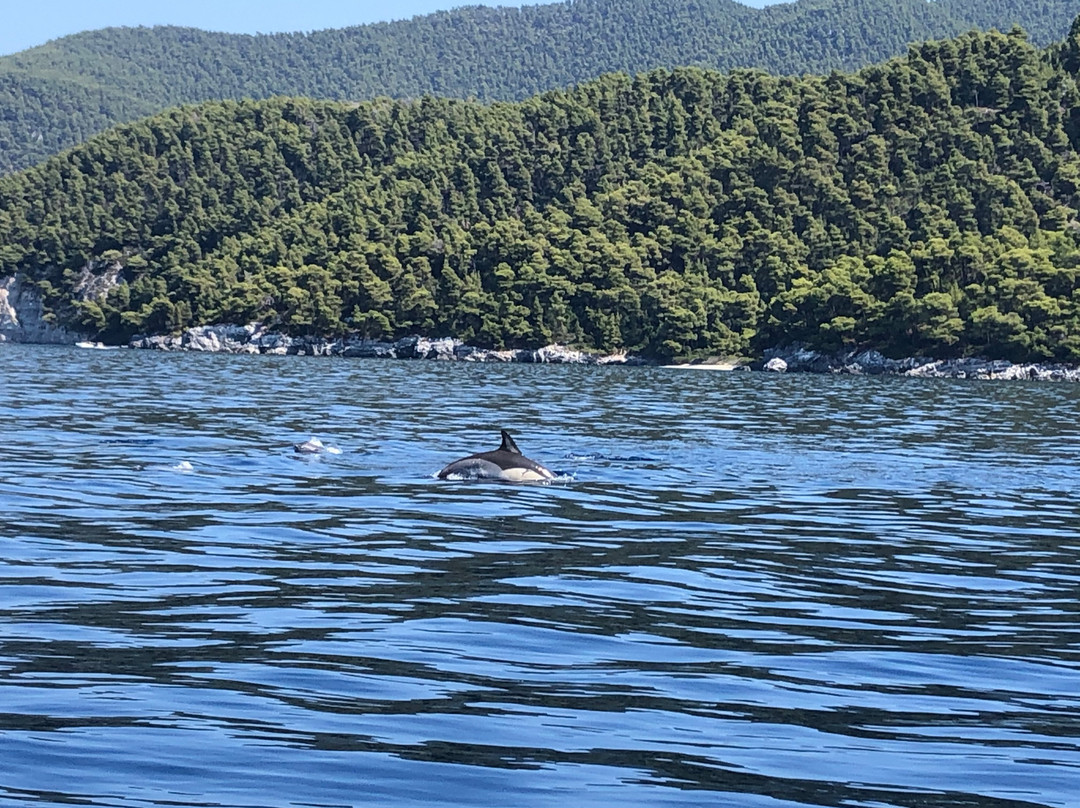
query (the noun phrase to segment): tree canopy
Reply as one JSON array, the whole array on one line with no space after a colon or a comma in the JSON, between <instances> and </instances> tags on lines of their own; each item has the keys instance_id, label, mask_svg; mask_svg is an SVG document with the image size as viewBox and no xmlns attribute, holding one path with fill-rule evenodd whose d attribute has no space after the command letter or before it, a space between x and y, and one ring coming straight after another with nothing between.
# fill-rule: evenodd
<instances>
[{"instance_id":1,"label":"tree canopy","mask_svg":"<svg viewBox=\"0 0 1080 808\"><path fill-rule=\"evenodd\" d=\"M1080 360L1080 90L1080 19L1061 43L1037 49L1022 31L977 33L912 46L906 56L848 74L779 78L754 69L722 73L693 67L616 75L513 103L425 98L346 103L289 98L190 105L111 130L32 169L0 179L0 276L21 272L42 291L49 316L112 341L210 323L259 321L295 334L453 335L486 347L531 347L555 341L598 350L628 349L656 358L758 353L766 347L798 340L820 348L871 346L886 353ZM103 296L87 291L109 273L122 281Z\"/></svg>"},{"instance_id":2,"label":"tree canopy","mask_svg":"<svg viewBox=\"0 0 1080 808\"><path fill-rule=\"evenodd\" d=\"M1063 37L1076 11L1075 0L807 0L754 9L730 0L570 0L561 3L513 8L466 7L403 21L316 32L259 36L230 35L173 27L103 29L70 36L0 59L0 174L25 168L116 123L134 120L182 103L288 95L354 101L384 96L405 99L429 94L485 100L521 100L535 94L618 71L634 74L659 67L752 68L792 75L854 69L902 54L910 42L955 35L973 28L1007 30L1019 23L1040 46Z\"/></svg>"}]
</instances>

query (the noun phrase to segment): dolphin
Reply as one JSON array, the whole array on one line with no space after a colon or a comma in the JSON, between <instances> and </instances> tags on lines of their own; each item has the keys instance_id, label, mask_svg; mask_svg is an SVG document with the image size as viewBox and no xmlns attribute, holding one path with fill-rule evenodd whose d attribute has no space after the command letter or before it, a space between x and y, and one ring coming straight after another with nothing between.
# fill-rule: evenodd
<instances>
[{"instance_id":1,"label":"dolphin","mask_svg":"<svg viewBox=\"0 0 1080 808\"><path fill-rule=\"evenodd\" d=\"M438 478L443 479L453 476L468 479L493 479L517 482L545 481L555 479L557 475L538 463L524 456L509 433L502 429L500 447L493 451L477 453L450 463L437 474Z\"/></svg>"},{"instance_id":2,"label":"dolphin","mask_svg":"<svg viewBox=\"0 0 1080 808\"><path fill-rule=\"evenodd\" d=\"M302 454L319 454L323 453L336 454L341 454L341 450L336 447L326 445L318 437L313 437L308 440L293 446L294 452Z\"/></svg>"}]
</instances>

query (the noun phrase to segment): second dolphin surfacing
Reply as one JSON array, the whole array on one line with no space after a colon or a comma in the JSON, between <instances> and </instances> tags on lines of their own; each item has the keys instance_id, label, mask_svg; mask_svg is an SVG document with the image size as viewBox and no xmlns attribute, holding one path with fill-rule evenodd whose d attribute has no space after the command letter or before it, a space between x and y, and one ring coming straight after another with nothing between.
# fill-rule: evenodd
<instances>
[{"instance_id":1,"label":"second dolphin surfacing","mask_svg":"<svg viewBox=\"0 0 1080 808\"><path fill-rule=\"evenodd\" d=\"M524 456L509 433L502 429L501 434L502 441L500 447L496 450L474 454L451 463L441 470L437 476L441 479L452 477L464 479L493 479L517 482L535 482L555 479L556 475L538 463Z\"/></svg>"}]
</instances>

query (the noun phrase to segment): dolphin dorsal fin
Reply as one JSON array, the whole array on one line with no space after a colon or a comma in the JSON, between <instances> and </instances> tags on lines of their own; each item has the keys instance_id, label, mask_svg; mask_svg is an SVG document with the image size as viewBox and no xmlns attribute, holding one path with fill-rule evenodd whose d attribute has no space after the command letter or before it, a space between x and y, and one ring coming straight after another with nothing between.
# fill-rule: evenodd
<instances>
[{"instance_id":1,"label":"dolphin dorsal fin","mask_svg":"<svg viewBox=\"0 0 1080 808\"><path fill-rule=\"evenodd\" d=\"M501 434L502 442L499 448L500 451L505 451L520 455L522 454L511 435L506 431L502 429Z\"/></svg>"}]
</instances>

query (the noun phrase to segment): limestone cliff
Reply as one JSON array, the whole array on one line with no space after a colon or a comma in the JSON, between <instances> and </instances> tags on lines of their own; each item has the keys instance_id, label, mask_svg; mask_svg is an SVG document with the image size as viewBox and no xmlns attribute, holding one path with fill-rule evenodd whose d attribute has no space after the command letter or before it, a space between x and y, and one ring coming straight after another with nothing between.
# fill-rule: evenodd
<instances>
[{"instance_id":1,"label":"limestone cliff","mask_svg":"<svg viewBox=\"0 0 1080 808\"><path fill-rule=\"evenodd\" d=\"M55 326L43 319L43 308L41 298L34 288L24 283L19 275L14 275L0 279L0 341L71 344L80 337L64 329Z\"/></svg>"}]
</instances>

